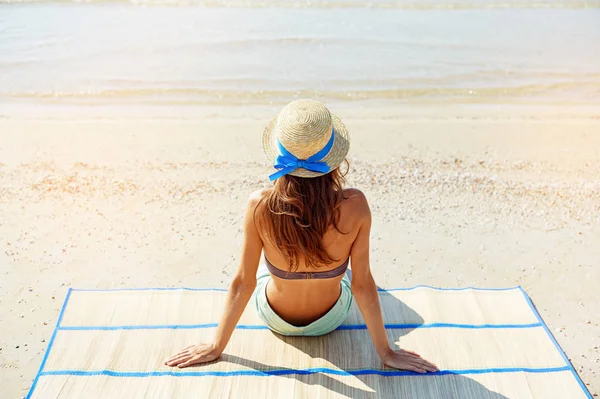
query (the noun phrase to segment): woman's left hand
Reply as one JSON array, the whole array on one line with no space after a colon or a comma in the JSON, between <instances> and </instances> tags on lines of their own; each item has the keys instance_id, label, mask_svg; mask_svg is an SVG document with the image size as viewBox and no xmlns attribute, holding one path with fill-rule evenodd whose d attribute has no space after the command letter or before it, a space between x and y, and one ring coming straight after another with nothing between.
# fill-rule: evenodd
<instances>
[{"instance_id":1,"label":"woman's left hand","mask_svg":"<svg viewBox=\"0 0 600 399\"><path fill-rule=\"evenodd\" d=\"M197 345L190 346L182 350L182 351L166 360L164 364L168 366L182 368L197 364L205 363L213 361L220 357L221 352L217 350L214 344L199 344Z\"/></svg>"}]
</instances>

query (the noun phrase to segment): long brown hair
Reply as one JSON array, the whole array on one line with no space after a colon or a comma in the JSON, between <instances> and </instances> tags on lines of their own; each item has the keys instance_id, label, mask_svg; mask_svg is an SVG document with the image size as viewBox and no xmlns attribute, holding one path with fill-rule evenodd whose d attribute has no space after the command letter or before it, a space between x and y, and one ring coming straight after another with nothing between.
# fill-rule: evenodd
<instances>
[{"instance_id":1,"label":"long brown hair","mask_svg":"<svg viewBox=\"0 0 600 399\"><path fill-rule=\"evenodd\" d=\"M341 234L345 234L338 227L341 203L345 199L343 195L343 187L349 164L346 159L346 167L344 173L338 168L322 176L311 178L305 178L288 175L283 176L276 180L272 190L260 200L255 210L255 219L266 234L266 238L278 249L287 260L289 271L295 271L298 267L302 256L307 267L317 267L339 261L331 257L323 247L322 238L331 225Z\"/></svg>"}]
</instances>

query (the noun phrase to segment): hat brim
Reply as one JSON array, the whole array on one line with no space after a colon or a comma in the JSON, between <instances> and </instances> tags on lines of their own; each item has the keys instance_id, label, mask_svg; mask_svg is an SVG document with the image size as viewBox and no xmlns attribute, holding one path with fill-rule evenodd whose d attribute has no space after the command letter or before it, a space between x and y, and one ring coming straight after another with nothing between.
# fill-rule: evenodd
<instances>
[{"instance_id":1,"label":"hat brim","mask_svg":"<svg viewBox=\"0 0 600 399\"><path fill-rule=\"evenodd\" d=\"M333 129L335 137L332 149L322 160L328 165L331 171L339 167L346 157L348 153L350 145L349 135L345 126L337 116L331 114ZM277 146L276 125L277 117L275 117L267 125L263 134L262 143L265 154L272 165L275 163L276 158L280 155ZM288 174L295 176L309 178L321 176L327 173L322 173L309 171L303 168L299 168Z\"/></svg>"}]
</instances>

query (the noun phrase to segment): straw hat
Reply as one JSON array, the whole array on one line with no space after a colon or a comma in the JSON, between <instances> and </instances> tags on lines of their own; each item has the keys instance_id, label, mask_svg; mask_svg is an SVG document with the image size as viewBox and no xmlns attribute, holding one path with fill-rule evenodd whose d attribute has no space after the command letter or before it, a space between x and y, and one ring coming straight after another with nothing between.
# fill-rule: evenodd
<instances>
[{"instance_id":1,"label":"straw hat","mask_svg":"<svg viewBox=\"0 0 600 399\"><path fill-rule=\"evenodd\" d=\"M278 156L282 155L279 149L278 141L287 151L300 160L305 160L322 150L328 145L333 133L333 143L330 151L320 160L326 163L330 171L334 170L344 161L350 146L348 131L339 118L331 114L324 104L313 100L305 99L291 102L281 110L277 117L270 121L264 132L262 140L263 149L271 164L275 164ZM308 178L320 176L326 174L307 170L299 167L288 174L295 176Z\"/></svg>"}]
</instances>

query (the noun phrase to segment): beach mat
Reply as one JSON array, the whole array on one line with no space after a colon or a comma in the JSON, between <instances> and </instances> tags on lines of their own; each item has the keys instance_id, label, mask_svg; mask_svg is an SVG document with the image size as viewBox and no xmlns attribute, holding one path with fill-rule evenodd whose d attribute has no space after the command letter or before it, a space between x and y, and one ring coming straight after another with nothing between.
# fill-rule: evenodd
<instances>
[{"instance_id":1,"label":"beach mat","mask_svg":"<svg viewBox=\"0 0 600 399\"><path fill-rule=\"evenodd\" d=\"M379 290L388 338L400 347L416 351L439 366L442 371L423 375L383 367L372 345L367 329L355 303L346 322L331 334L321 337L283 337L273 333L261 322L251 305L246 309L221 360L204 365L183 369L173 369L162 364L165 358L192 344L211 341L225 303L226 291L218 289L163 288L157 289L69 290L39 371L27 398L128 398L390 398L491 399L518 398L592 398L583 383L545 325L528 297L520 287L508 289L442 289L420 286L407 289Z\"/></svg>"}]
</instances>

